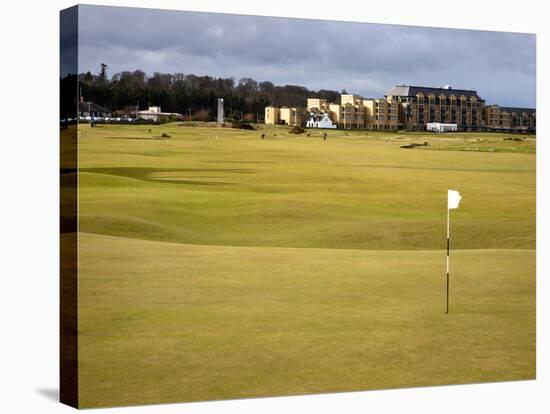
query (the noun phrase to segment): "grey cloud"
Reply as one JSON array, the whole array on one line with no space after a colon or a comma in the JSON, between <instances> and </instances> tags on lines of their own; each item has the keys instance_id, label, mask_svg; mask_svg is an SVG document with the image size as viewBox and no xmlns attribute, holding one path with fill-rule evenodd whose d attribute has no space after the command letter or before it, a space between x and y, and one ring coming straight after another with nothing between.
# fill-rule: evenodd
<instances>
[{"instance_id":1,"label":"grey cloud","mask_svg":"<svg viewBox=\"0 0 550 414\"><path fill-rule=\"evenodd\" d=\"M245 77L271 81L277 84L300 84L312 89L344 89L367 96L381 96L395 83L406 83L438 86L448 84L458 88L475 88L487 101L506 105L535 106L535 35L528 34L444 29L403 26L294 19L97 6L81 6L79 71L96 71L100 62L108 63L111 73L127 70L141 69L148 73L159 72L194 73L198 75Z\"/></svg>"}]
</instances>

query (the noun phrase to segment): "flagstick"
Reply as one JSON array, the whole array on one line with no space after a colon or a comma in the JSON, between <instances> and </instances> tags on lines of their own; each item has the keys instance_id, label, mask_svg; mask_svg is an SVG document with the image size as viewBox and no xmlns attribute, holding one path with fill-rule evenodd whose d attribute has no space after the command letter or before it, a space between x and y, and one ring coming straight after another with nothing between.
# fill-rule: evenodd
<instances>
[{"instance_id":1,"label":"flagstick","mask_svg":"<svg viewBox=\"0 0 550 414\"><path fill-rule=\"evenodd\" d=\"M446 312L448 315L449 311L449 260L450 238L450 210L448 207L447 212L447 247L446 268Z\"/></svg>"}]
</instances>

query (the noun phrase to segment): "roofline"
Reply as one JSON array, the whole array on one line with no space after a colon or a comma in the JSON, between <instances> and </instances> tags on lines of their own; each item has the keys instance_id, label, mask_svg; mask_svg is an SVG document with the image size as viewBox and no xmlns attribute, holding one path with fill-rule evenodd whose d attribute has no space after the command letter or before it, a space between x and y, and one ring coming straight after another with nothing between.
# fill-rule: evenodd
<instances>
[{"instance_id":1,"label":"roofline","mask_svg":"<svg viewBox=\"0 0 550 414\"><path fill-rule=\"evenodd\" d=\"M518 107L510 107L500 106L497 104L495 105L499 107L499 109L511 112L523 111L526 112L536 112L536 108Z\"/></svg>"},{"instance_id":2,"label":"roofline","mask_svg":"<svg viewBox=\"0 0 550 414\"><path fill-rule=\"evenodd\" d=\"M477 95L477 90L459 89L453 88L452 86L449 90L443 87L423 86L417 85L394 85L394 87L407 87L429 89L437 89L453 91L454 91L475 92Z\"/></svg>"}]
</instances>

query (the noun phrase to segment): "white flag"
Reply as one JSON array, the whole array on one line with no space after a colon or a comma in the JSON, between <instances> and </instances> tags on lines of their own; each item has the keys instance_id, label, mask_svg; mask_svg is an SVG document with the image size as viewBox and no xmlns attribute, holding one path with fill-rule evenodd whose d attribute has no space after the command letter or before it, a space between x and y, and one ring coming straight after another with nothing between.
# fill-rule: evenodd
<instances>
[{"instance_id":1,"label":"white flag","mask_svg":"<svg viewBox=\"0 0 550 414\"><path fill-rule=\"evenodd\" d=\"M454 209L458 208L462 197L458 191L449 189L448 192L448 209Z\"/></svg>"}]
</instances>

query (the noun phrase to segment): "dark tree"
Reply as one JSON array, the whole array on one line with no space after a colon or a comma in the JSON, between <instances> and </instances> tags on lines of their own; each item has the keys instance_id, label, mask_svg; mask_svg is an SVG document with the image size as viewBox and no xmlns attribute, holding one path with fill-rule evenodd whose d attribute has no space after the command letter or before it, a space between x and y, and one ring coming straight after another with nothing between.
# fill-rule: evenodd
<instances>
[{"instance_id":1,"label":"dark tree","mask_svg":"<svg viewBox=\"0 0 550 414\"><path fill-rule=\"evenodd\" d=\"M106 82L107 80L107 73L108 65L104 64L106 63L101 63L100 66L99 80L102 82Z\"/></svg>"},{"instance_id":2,"label":"dark tree","mask_svg":"<svg viewBox=\"0 0 550 414\"><path fill-rule=\"evenodd\" d=\"M78 75L82 94L85 99L123 113L132 107L134 111L137 105L142 109L148 106L160 106L163 111L181 113L188 119L212 120L217 111L217 99L223 97L226 117L231 120L242 120L263 119L264 110L267 105L304 107L307 97L317 96L336 103L340 94L336 91L328 90L312 91L302 86L296 85L279 86L267 81L259 82L253 79L245 77L236 82L234 78L218 78L180 73L168 74L155 72L151 77L141 70L118 72L108 79L107 72L108 66L102 62L98 76L88 72Z\"/></svg>"}]
</instances>

